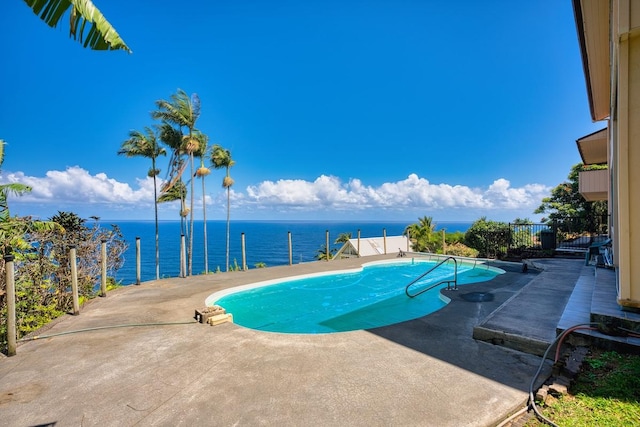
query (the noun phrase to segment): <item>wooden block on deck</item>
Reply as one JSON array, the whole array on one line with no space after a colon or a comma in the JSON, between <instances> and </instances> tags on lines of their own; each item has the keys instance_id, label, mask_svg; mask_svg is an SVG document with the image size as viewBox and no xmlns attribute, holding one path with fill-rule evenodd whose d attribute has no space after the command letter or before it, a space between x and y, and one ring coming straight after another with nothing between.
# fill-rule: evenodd
<instances>
[{"instance_id":1,"label":"wooden block on deck","mask_svg":"<svg viewBox=\"0 0 640 427\"><path fill-rule=\"evenodd\" d=\"M224 323L229 322L233 322L233 318L232 314L228 313L229 314L219 314L208 318L208 323L213 326Z\"/></svg>"}]
</instances>

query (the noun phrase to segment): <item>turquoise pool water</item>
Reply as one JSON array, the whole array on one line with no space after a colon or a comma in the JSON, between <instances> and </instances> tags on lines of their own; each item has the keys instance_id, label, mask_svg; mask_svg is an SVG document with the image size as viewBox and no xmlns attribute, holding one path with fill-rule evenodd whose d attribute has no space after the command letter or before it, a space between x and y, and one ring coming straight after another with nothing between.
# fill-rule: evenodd
<instances>
[{"instance_id":1,"label":"turquoise pool water","mask_svg":"<svg viewBox=\"0 0 640 427\"><path fill-rule=\"evenodd\" d=\"M253 329L272 332L312 334L341 332L379 327L417 318L435 312L447 304L446 298L440 295L440 291L446 284L440 285L414 298L409 298L405 293L405 287L413 280L434 266L438 261L407 260L365 264L362 269L295 277L276 281L264 282L216 293L207 298L207 305L220 305L232 314L234 323ZM458 285L487 281L504 272L500 269L482 264L467 263L458 261ZM411 287L413 293L442 280L452 279L454 275L453 262L441 266Z\"/></svg>"}]
</instances>

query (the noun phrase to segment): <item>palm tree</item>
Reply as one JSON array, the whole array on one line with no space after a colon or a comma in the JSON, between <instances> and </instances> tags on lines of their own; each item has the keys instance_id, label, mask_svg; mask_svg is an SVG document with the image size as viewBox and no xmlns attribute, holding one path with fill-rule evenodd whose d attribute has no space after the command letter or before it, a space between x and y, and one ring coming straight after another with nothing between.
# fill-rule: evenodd
<instances>
[{"instance_id":1,"label":"palm tree","mask_svg":"<svg viewBox=\"0 0 640 427\"><path fill-rule=\"evenodd\" d=\"M223 188L226 188L227 192L227 202L226 235L226 271L229 271L229 251L230 229L230 187L234 184L234 180L230 176L230 168L236 163L232 159L230 151L217 144L213 146L210 160L215 169L226 168L226 173L223 179Z\"/></svg>"},{"instance_id":2,"label":"palm tree","mask_svg":"<svg viewBox=\"0 0 640 427\"><path fill-rule=\"evenodd\" d=\"M145 127L144 133L136 130L130 131L129 138L123 142L117 155L124 155L127 157L132 157L139 156L151 159L152 165L146 176L153 177L154 191L155 236L156 275L156 280L159 280L159 238L158 215L158 207L157 184L156 178L160 171L156 167L156 159L161 155L166 155L166 150L158 145L158 143L155 132L150 127Z\"/></svg>"},{"instance_id":3,"label":"palm tree","mask_svg":"<svg viewBox=\"0 0 640 427\"><path fill-rule=\"evenodd\" d=\"M197 152L193 152L195 156L199 157L200 161L200 166L196 171L194 175L202 179L202 193L203 215L203 229L204 251L204 268L205 274L208 274L208 252L207 229L206 204L205 177L210 174L210 169L205 166L204 159L208 150L208 136L199 131L194 131L194 138L199 141L199 148Z\"/></svg>"},{"instance_id":4,"label":"palm tree","mask_svg":"<svg viewBox=\"0 0 640 427\"><path fill-rule=\"evenodd\" d=\"M336 250L335 248L331 249L327 249L327 248L326 244L322 244L318 250L317 249L316 258L319 261L326 261L330 260L333 256L334 253L335 255Z\"/></svg>"},{"instance_id":5,"label":"palm tree","mask_svg":"<svg viewBox=\"0 0 640 427\"><path fill-rule=\"evenodd\" d=\"M156 101L157 111L152 111L152 117L178 126L180 130L185 126L188 130L188 135L183 136L182 146L181 149L189 156L191 171L190 176L193 176L193 172L194 152L198 149L199 145L198 141L193 138L193 133L195 128L195 124L200 114L200 101L198 95L194 93L190 97L184 90L178 89L177 93L172 95L170 100L160 100ZM192 178L190 181L190 205L189 209L190 221L188 260L188 275L192 274L193 226L194 222L193 210L194 206L194 183ZM181 175L184 168L179 168L179 175Z\"/></svg>"},{"instance_id":6,"label":"palm tree","mask_svg":"<svg viewBox=\"0 0 640 427\"><path fill-rule=\"evenodd\" d=\"M184 235L184 221L186 206L185 207L186 185L180 180L168 186L169 183L165 183L158 198L158 203L163 203L176 201L180 201L181 235ZM183 268L183 250L181 245L180 252L180 277L186 277L186 272Z\"/></svg>"},{"instance_id":7,"label":"palm tree","mask_svg":"<svg viewBox=\"0 0 640 427\"><path fill-rule=\"evenodd\" d=\"M8 195L12 194L20 196L29 192L33 189L30 186L19 183L10 183L0 185L0 256L4 256L15 250L30 250L33 246L26 238L33 230L49 231L60 228L58 225L49 221L33 221L29 218L25 218L11 217L8 204ZM5 141L0 138L0 169L4 160L4 151Z\"/></svg>"},{"instance_id":8,"label":"palm tree","mask_svg":"<svg viewBox=\"0 0 640 427\"><path fill-rule=\"evenodd\" d=\"M419 218L419 222L407 226L402 234L409 237L412 243L412 245L415 251L420 252L425 250L429 250L430 241L435 228L432 217L423 216L425 217Z\"/></svg>"},{"instance_id":9,"label":"palm tree","mask_svg":"<svg viewBox=\"0 0 640 427\"><path fill-rule=\"evenodd\" d=\"M17 183L0 184L0 222L7 222L10 218L8 203L8 195L10 194L21 195L29 192L33 189L28 185ZM4 160L4 151L5 141L0 138L0 169Z\"/></svg>"},{"instance_id":10,"label":"palm tree","mask_svg":"<svg viewBox=\"0 0 640 427\"><path fill-rule=\"evenodd\" d=\"M179 200L180 204L179 217L180 215L180 232L181 236L186 236L185 218L189 211L185 203L186 193L186 187L182 179L182 174L186 165L183 158L184 150L182 149L183 135L181 131L175 128L167 122L162 122L158 127L159 138L169 149L171 153L168 170L165 181L161 188L160 195L158 198L158 203L169 202ZM182 262L180 276L185 277L187 272L182 270ZM180 256L182 257L183 253L181 248Z\"/></svg>"},{"instance_id":11,"label":"palm tree","mask_svg":"<svg viewBox=\"0 0 640 427\"><path fill-rule=\"evenodd\" d=\"M69 35L85 46L95 50L115 50L120 49L130 53L132 52L113 27L93 4L90 0L24 0L38 17L54 29L64 14L70 10ZM91 24L90 28L85 24Z\"/></svg>"},{"instance_id":12,"label":"palm tree","mask_svg":"<svg viewBox=\"0 0 640 427\"><path fill-rule=\"evenodd\" d=\"M340 233L334 242L334 244L344 243L348 242L351 238L352 234L350 232L346 232L344 233Z\"/></svg>"}]
</instances>

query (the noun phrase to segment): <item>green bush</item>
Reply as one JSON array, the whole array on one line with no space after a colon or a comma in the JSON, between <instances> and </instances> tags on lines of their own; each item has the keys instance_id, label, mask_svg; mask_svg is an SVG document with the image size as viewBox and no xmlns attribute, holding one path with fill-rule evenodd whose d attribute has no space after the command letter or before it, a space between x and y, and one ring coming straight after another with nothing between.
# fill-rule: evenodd
<instances>
[{"instance_id":1,"label":"green bush","mask_svg":"<svg viewBox=\"0 0 640 427\"><path fill-rule=\"evenodd\" d=\"M478 250L469 247L461 243L454 243L454 244L446 246L446 255L450 255L464 257L474 258L478 256Z\"/></svg>"},{"instance_id":2,"label":"green bush","mask_svg":"<svg viewBox=\"0 0 640 427\"><path fill-rule=\"evenodd\" d=\"M470 247L478 250L478 256L489 258L503 258L506 254L507 249L511 238L511 232L509 224L502 222L490 221L483 217L475 221L465 234L465 244Z\"/></svg>"},{"instance_id":3,"label":"green bush","mask_svg":"<svg viewBox=\"0 0 640 427\"><path fill-rule=\"evenodd\" d=\"M12 247L11 253L14 257L14 274L16 298L16 322L18 338L38 329L57 317L71 311L73 304L71 286L70 249L73 245L76 249L76 259L79 303L95 297L99 291L102 272L101 259L101 247L104 240L107 251L107 274L112 277L123 264L123 254L127 246L118 228L114 225L109 229L100 227L96 220L92 227L86 226L85 220L72 213L60 212L49 221L58 225L54 227L44 227L29 218L12 218L11 233L0 233L0 245L4 248ZM3 298L0 302L0 351L6 351L7 327L6 323L7 301ZM0 258L0 290L6 290L5 260ZM26 243L19 246L7 244L19 240ZM108 281L108 290L116 284L111 277Z\"/></svg>"}]
</instances>

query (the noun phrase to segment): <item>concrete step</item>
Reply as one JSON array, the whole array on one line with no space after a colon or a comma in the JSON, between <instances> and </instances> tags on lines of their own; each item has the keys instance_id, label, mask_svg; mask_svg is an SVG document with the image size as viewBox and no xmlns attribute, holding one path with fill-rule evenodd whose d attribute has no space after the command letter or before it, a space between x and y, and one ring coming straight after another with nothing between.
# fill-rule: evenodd
<instances>
[{"instance_id":1,"label":"concrete step","mask_svg":"<svg viewBox=\"0 0 640 427\"><path fill-rule=\"evenodd\" d=\"M557 327L558 334L577 325L584 325L590 323L598 323L596 330L580 327L565 338L565 342L578 346L594 346L605 349L625 352L640 353L640 338L628 336L625 330L631 331L633 334L640 335L640 313L625 310L617 304L616 274L614 270L599 268L592 266L585 266L581 275L567 304Z\"/></svg>"},{"instance_id":2,"label":"concrete step","mask_svg":"<svg viewBox=\"0 0 640 427\"><path fill-rule=\"evenodd\" d=\"M516 294L488 316L473 329L473 338L535 355L542 356L549 346L556 338L556 328L574 288L582 272L584 261L579 259L571 260L542 259L530 263L530 268L538 268L542 271Z\"/></svg>"}]
</instances>

